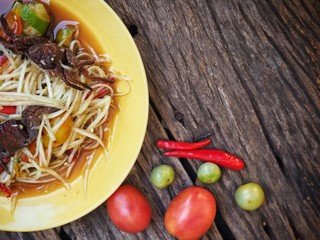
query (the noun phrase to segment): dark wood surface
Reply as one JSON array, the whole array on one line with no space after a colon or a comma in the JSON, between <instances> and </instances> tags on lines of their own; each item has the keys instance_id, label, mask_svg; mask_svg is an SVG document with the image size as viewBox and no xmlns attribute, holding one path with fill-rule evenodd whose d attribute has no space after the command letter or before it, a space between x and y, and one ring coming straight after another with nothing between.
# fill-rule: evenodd
<instances>
[{"instance_id":1,"label":"dark wood surface","mask_svg":"<svg viewBox=\"0 0 320 240\"><path fill-rule=\"evenodd\" d=\"M248 1L232 0L106 0L129 28L139 49L146 68L150 94L150 116L146 137L139 157L126 181L138 187L147 197L152 207L152 223L144 232L137 234L127 234L118 230L111 222L103 205L79 220L58 228L39 232L23 233L0 232L0 239L173 239L164 228L163 219L166 208L173 197L185 188L199 183L196 179L196 171L201 163L188 160L164 157L163 152L155 147L155 141L160 138L191 141L211 132L213 142L210 147L232 152L245 160L246 168L240 172L223 169L221 179L217 184L201 185L213 193L217 199L218 212L214 223L203 239L320 239L320 193L320 110L320 2L316 0L254 0ZM243 211L235 204L234 193L237 187L247 182L258 182L265 191L266 201L260 209L252 212ZM153 187L148 179L151 169L162 163L169 163L176 169L177 180L170 187L160 190Z\"/></svg>"}]
</instances>

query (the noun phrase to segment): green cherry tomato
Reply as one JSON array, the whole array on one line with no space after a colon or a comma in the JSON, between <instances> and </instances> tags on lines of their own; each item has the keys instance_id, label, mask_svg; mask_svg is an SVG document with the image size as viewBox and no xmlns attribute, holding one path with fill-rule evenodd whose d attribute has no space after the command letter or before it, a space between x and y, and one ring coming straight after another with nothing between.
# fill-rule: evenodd
<instances>
[{"instance_id":1,"label":"green cherry tomato","mask_svg":"<svg viewBox=\"0 0 320 240\"><path fill-rule=\"evenodd\" d=\"M164 188L172 184L175 178L175 173L174 169L170 166L165 164L163 164L154 168L151 172L150 177L151 183L155 186L159 188Z\"/></svg>"},{"instance_id":2,"label":"green cherry tomato","mask_svg":"<svg viewBox=\"0 0 320 240\"><path fill-rule=\"evenodd\" d=\"M263 202L265 197L264 192L260 185L256 183L249 183L242 185L236 190L235 195L235 199L239 207L245 210L249 210L250 211L255 210L261 206Z\"/></svg>"},{"instance_id":3,"label":"green cherry tomato","mask_svg":"<svg viewBox=\"0 0 320 240\"><path fill-rule=\"evenodd\" d=\"M199 167L199 168L197 172L197 176L200 181L204 183L214 183L218 181L219 180L221 176L221 172L219 166L213 163L208 162L203 164Z\"/></svg>"}]
</instances>

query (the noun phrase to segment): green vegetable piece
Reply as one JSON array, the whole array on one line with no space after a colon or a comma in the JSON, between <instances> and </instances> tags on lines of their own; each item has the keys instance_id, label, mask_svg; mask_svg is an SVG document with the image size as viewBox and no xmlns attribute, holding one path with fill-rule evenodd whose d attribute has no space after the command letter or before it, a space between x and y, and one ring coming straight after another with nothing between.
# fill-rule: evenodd
<instances>
[{"instance_id":1,"label":"green vegetable piece","mask_svg":"<svg viewBox=\"0 0 320 240\"><path fill-rule=\"evenodd\" d=\"M170 166L165 164L163 164L156 167L151 171L150 178L151 182L155 187L160 188L164 188L172 184L175 178L175 173L174 169Z\"/></svg>"},{"instance_id":2,"label":"green vegetable piece","mask_svg":"<svg viewBox=\"0 0 320 240\"><path fill-rule=\"evenodd\" d=\"M200 181L208 184L217 182L220 179L221 175L221 171L218 165L215 164L210 162L209 162L202 164L199 168L197 172L197 176Z\"/></svg>"},{"instance_id":3,"label":"green vegetable piece","mask_svg":"<svg viewBox=\"0 0 320 240\"><path fill-rule=\"evenodd\" d=\"M235 199L240 208L251 211L254 210L258 209L262 204L264 202L265 196L264 192L260 185L256 183L248 183L243 185L242 185L236 190L235 195Z\"/></svg>"},{"instance_id":4,"label":"green vegetable piece","mask_svg":"<svg viewBox=\"0 0 320 240\"><path fill-rule=\"evenodd\" d=\"M50 24L50 17L42 3L32 3L30 4L23 5L20 11L20 16L23 22L24 28L23 30L24 34L29 35L44 35L46 31Z\"/></svg>"},{"instance_id":5,"label":"green vegetable piece","mask_svg":"<svg viewBox=\"0 0 320 240\"><path fill-rule=\"evenodd\" d=\"M72 40L73 40L73 36L77 30L75 25L68 25L58 31L56 37L56 43L64 46L69 47Z\"/></svg>"}]
</instances>

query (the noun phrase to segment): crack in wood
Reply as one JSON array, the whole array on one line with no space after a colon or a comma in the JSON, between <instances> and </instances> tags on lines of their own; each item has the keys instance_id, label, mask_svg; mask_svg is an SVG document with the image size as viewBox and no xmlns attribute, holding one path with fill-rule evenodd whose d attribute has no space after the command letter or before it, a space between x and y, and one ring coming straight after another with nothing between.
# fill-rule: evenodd
<instances>
[{"instance_id":1,"label":"crack in wood","mask_svg":"<svg viewBox=\"0 0 320 240\"><path fill-rule=\"evenodd\" d=\"M177 109L171 101L172 100L168 99L170 101L168 101L172 109L173 109L174 117L184 128L186 128L184 124L184 115L177 110Z\"/></svg>"},{"instance_id":2,"label":"crack in wood","mask_svg":"<svg viewBox=\"0 0 320 240\"><path fill-rule=\"evenodd\" d=\"M320 238L319 225L320 227L320 219L316 217L317 218L313 218L308 214L307 210L301 213L303 215L302 216L297 215L294 211L297 209L291 210L288 206L284 206L284 210L286 219L290 228L297 239L304 239L304 238L301 233L303 233L304 228L304 224L308 225L311 229L313 233L308 236L308 240L319 240ZM293 219L300 219L300 222L295 224ZM308 201L310 201L310 205L315 202L310 200L312 199L307 197ZM319 205L318 204L315 208L315 209L319 209Z\"/></svg>"},{"instance_id":3,"label":"crack in wood","mask_svg":"<svg viewBox=\"0 0 320 240\"><path fill-rule=\"evenodd\" d=\"M68 235L64 229L63 225L62 227L61 225L59 232L58 233L61 239L62 240L72 240L72 238Z\"/></svg>"},{"instance_id":4,"label":"crack in wood","mask_svg":"<svg viewBox=\"0 0 320 240\"><path fill-rule=\"evenodd\" d=\"M303 0L300 0L300 2L303 8L307 14L312 20L312 21L316 23L317 21L318 23L318 19L316 19L316 18L311 12L311 11ZM319 2L320 1L316 0L312 3L314 4L309 4L309 6L313 6L317 5L318 8L315 12L318 10L318 12L319 14L320 6Z\"/></svg>"},{"instance_id":5,"label":"crack in wood","mask_svg":"<svg viewBox=\"0 0 320 240\"><path fill-rule=\"evenodd\" d=\"M272 229L266 221L263 221L262 223L262 227L264 231L267 235L269 238L270 239L276 239L276 237L275 237Z\"/></svg>"},{"instance_id":6,"label":"crack in wood","mask_svg":"<svg viewBox=\"0 0 320 240\"><path fill-rule=\"evenodd\" d=\"M303 29L303 31L308 30L314 36L311 36L319 41L320 41L319 35L315 32L313 28L307 24L304 24L291 7L289 7L293 4L291 3L288 4L286 1L282 1L283 4L291 15L291 17L293 17L295 21L295 24L291 24L293 25L289 28L296 30L296 32L300 32L302 38L306 38L307 37L303 34L305 33L300 30ZM300 27L299 29L298 25L297 23L299 23Z\"/></svg>"},{"instance_id":7,"label":"crack in wood","mask_svg":"<svg viewBox=\"0 0 320 240\"><path fill-rule=\"evenodd\" d=\"M215 135L215 132L213 131L210 131L206 132L201 132L195 136L194 136L193 140L194 142L204 140L209 138L214 135Z\"/></svg>"},{"instance_id":8,"label":"crack in wood","mask_svg":"<svg viewBox=\"0 0 320 240\"><path fill-rule=\"evenodd\" d=\"M134 24L132 24L127 27L129 32L130 32L130 33L132 37L136 37L139 33L138 31L138 27Z\"/></svg>"},{"instance_id":9,"label":"crack in wood","mask_svg":"<svg viewBox=\"0 0 320 240\"><path fill-rule=\"evenodd\" d=\"M274 156L282 173L283 173L286 178L287 178L289 177L285 169L284 163L283 162L279 156L274 153Z\"/></svg>"},{"instance_id":10,"label":"crack in wood","mask_svg":"<svg viewBox=\"0 0 320 240\"><path fill-rule=\"evenodd\" d=\"M156 116L160 123L161 122L162 122L163 117L161 115L160 111L159 111L151 98L149 98L149 104Z\"/></svg>"},{"instance_id":11,"label":"crack in wood","mask_svg":"<svg viewBox=\"0 0 320 240\"><path fill-rule=\"evenodd\" d=\"M245 22L249 27L252 32L257 39L261 37L260 36L258 32L256 26L255 28L252 22L251 22L249 17L246 13L243 7L240 2L237 5L242 17L243 17L243 18Z\"/></svg>"},{"instance_id":12,"label":"crack in wood","mask_svg":"<svg viewBox=\"0 0 320 240\"><path fill-rule=\"evenodd\" d=\"M295 226L291 218L291 215L286 213L287 221L288 219L289 226L291 229L293 233L296 240L300 240L302 239Z\"/></svg>"},{"instance_id":13,"label":"crack in wood","mask_svg":"<svg viewBox=\"0 0 320 240\"><path fill-rule=\"evenodd\" d=\"M174 115L175 119L179 122L185 127L184 120L184 115L176 109L174 111Z\"/></svg>"},{"instance_id":14,"label":"crack in wood","mask_svg":"<svg viewBox=\"0 0 320 240\"><path fill-rule=\"evenodd\" d=\"M215 220L215 225L216 223L217 228L223 237L224 240L236 240L236 238L233 234L228 225L223 218L219 210L217 209Z\"/></svg>"},{"instance_id":15,"label":"crack in wood","mask_svg":"<svg viewBox=\"0 0 320 240\"><path fill-rule=\"evenodd\" d=\"M193 165L188 162L192 160L188 160L184 158L179 158L180 161L184 169L187 173L194 184L195 184L195 183L197 179L197 174L193 167L191 166Z\"/></svg>"}]
</instances>

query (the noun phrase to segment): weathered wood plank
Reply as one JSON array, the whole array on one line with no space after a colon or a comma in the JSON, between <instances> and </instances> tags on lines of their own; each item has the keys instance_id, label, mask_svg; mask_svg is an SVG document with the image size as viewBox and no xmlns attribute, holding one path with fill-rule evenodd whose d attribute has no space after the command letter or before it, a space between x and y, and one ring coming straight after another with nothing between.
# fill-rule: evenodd
<instances>
[{"instance_id":1,"label":"weathered wood plank","mask_svg":"<svg viewBox=\"0 0 320 240\"><path fill-rule=\"evenodd\" d=\"M217 195L222 215L234 235L238 238L265 238L289 239L315 237L319 220L316 213L319 208L319 193L315 191L319 186L317 165L319 167L319 90L319 3L314 1L309 2L287 1L159 1L133 2L111 1L111 5L123 16L128 25L136 24L139 34L135 38L146 64L149 80L151 101L168 127L173 137L180 140L190 140L200 133L214 130L215 134L213 146L236 153L246 160L247 166L245 172L237 173L226 171L224 179L218 184L209 188ZM267 204L259 211L252 213L240 211L235 205L232 194L238 185L248 181L258 181L267 192Z\"/></svg>"}]
</instances>

